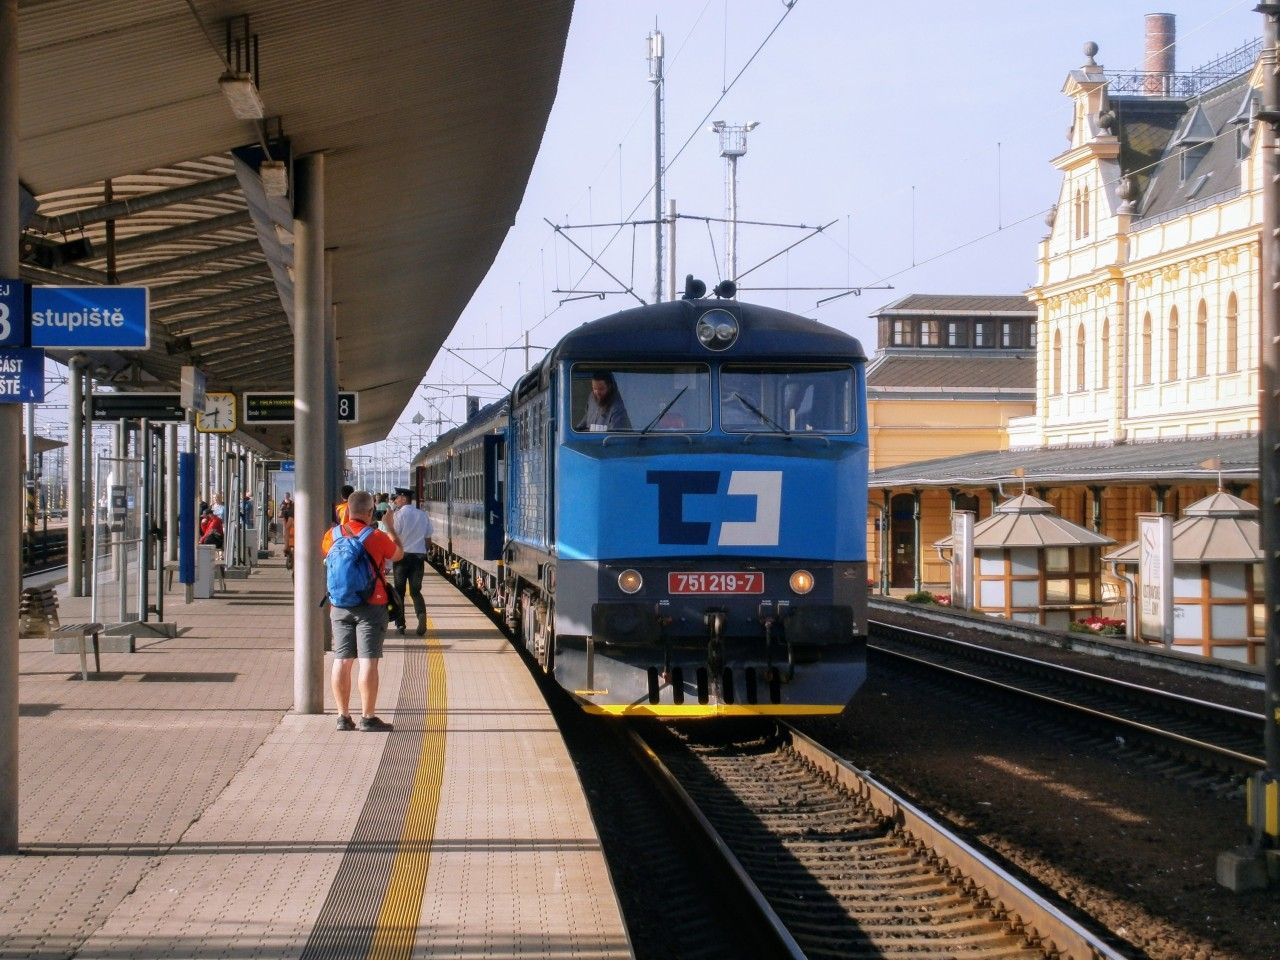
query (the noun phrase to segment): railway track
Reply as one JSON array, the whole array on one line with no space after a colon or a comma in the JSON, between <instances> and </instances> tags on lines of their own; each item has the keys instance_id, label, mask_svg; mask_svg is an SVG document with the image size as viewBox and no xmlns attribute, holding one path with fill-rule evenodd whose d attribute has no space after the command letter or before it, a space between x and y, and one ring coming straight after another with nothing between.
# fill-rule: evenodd
<instances>
[{"instance_id":1,"label":"railway track","mask_svg":"<svg viewBox=\"0 0 1280 960\"><path fill-rule=\"evenodd\" d=\"M638 750L647 758L673 798L705 834L704 847L722 859L742 898L756 905L768 934L761 955L833 960L939 960L946 958L1021 960L1098 960L1123 956L1056 905L883 786L788 726L774 725L746 740L712 739L705 731L646 725L637 727Z\"/></svg>"},{"instance_id":2,"label":"railway track","mask_svg":"<svg viewBox=\"0 0 1280 960\"><path fill-rule=\"evenodd\" d=\"M1246 775L1264 766L1263 753L1264 718L1263 714L1189 697L933 633L872 621L870 652L950 680L982 687L987 692L1010 698L1023 708L1030 705L1043 717L1046 708L1058 716L1099 731L1133 749L1139 746L1165 757L1234 778Z\"/></svg>"}]
</instances>

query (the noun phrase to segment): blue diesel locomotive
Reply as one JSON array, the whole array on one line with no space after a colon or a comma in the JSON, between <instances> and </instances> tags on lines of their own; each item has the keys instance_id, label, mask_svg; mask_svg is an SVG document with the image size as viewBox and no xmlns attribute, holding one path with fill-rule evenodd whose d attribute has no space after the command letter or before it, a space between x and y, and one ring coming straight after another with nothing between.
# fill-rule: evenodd
<instances>
[{"instance_id":1,"label":"blue diesel locomotive","mask_svg":"<svg viewBox=\"0 0 1280 960\"><path fill-rule=\"evenodd\" d=\"M817 322L771 308L686 295L686 299L627 310L582 326L564 337L510 393L425 449L415 461L419 500L432 515L439 560L467 587L485 594L542 666L593 713L674 717L839 713L865 679L867 426L865 416L865 354L856 339Z\"/></svg>"}]
</instances>

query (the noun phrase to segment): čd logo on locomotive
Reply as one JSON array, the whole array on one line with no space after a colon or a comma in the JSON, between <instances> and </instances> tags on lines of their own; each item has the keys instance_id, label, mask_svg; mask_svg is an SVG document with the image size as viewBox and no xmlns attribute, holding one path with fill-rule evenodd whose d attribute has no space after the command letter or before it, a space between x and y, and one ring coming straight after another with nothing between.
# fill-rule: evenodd
<instances>
[{"instance_id":1,"label":"\u010dd logo on locomotive","mask_svg":"<svg viewBox=\"0 0 1280 960\"><path fill-rule=\"evenodd\" d=\"M685 519L686 497L715 497L720 491L722 472L711 470L651 470L646 473L646 482L658 486L658 543L673 545L706 545L710 543L713 521L719 524L717 546L777 546L779 541L782 483L782 471L733 470L729 472L728 484L720 503L721 511L740 514L737 498L754 498L755 519L737 520Z\"/></svg>"}]
</instances>

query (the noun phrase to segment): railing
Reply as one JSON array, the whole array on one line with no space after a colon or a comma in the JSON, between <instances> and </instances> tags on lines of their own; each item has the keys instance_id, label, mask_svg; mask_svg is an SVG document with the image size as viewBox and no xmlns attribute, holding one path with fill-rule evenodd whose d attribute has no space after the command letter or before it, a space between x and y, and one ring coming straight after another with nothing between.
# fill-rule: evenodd
<instances>
[{"instance_id":1,"label":"railing","mask_svg":"<svg viewBox=\"0 0 1280 960\"><path fill-rule=\"evenodd\" d=\"M1184 73L1166 73L1143 71L1106 72L1109 94L1131 94L1186 98L1198 95L1251 69L1262 49L1262 40L1258 38L1193 71Z\"/></svg>"}]
</instances>

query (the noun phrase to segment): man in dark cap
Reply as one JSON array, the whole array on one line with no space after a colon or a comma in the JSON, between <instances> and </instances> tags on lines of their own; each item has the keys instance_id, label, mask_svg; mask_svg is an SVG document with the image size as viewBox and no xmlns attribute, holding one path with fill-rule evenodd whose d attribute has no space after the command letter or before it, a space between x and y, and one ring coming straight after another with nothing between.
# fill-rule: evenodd
<instances>
[{"instance_id":1,"label":"man in dark cap","mask_svg":"<svg viewBox=\"0 0 1280 960\"><path fill-rule=\"evenodd\" d=\"M384 523L398 538L404 550L404 556L394 564L394 591L400 601L397 606L397 630L402 637L406 630L404 597L406 584L412 597L417 618L417 634L421 636L426 634L426 621L425 602L421 592L421 585L428 546L432 531L429 516L412 504L412 491L399 487L394 490L394 509L385 515Z\"/></svg>"}]
</instances>

